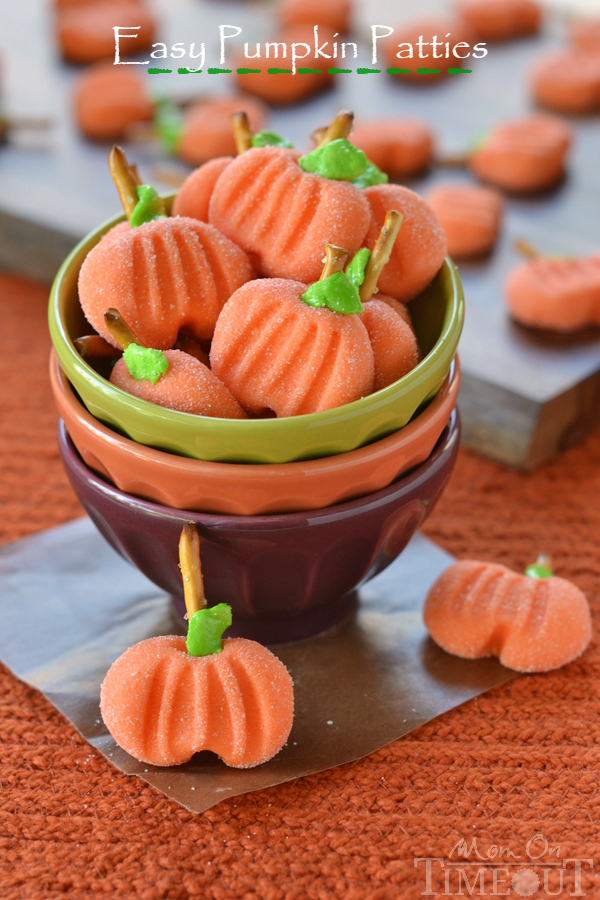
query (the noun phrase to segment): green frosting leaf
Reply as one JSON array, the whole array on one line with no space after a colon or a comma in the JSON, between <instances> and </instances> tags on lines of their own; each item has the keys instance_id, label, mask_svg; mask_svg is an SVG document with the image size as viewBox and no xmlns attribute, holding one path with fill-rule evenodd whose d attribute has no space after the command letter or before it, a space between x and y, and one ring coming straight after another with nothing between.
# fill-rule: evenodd
<instances>
[{"instance_id":1,"label":"green frosting leaf","mask_svg":"<svg viewBox=\"0 0 600 900\"><path fill-rule=\"evenodd\" d=\"M130 374L136 380L149 380L155 385L163 374L165 374L169 367L168 361L165 355L162 351L149 348L145 348L135 344L131 344L123 351L123 358Z\"/></svg>"},{"instance_id":2,"label":"green frosting leaf","mask_svg":"<svg viewBox=\"0 0 600 900\"><path fill-rule=\"evenodd\" d=\"M364 281L366 269L371 257L371 251L367 248L360 248L356 253L346 268L345 273L349 280L357 289L361 287Z\"/></svg>"},{"instance_id":3,"label":"green frosting leaf","mask_svg":"<svg viewBox=\"0 0 600 900\"><path fill-rule=\"evenodd\" d=\"M274 146L288 148L293 148L293 143L273 132L264 130L253 135L251 143L253 147L259 147Z\"/></svg>"},{"instance_id":4,"label":"green frosting leaf","mask_svg":"<svg viewBox=\"0 0 600 900\"><path fill-rule=\"evenodd\" d=\"M142 185L137 187L136 191L139 199L130 217L130 225L134 228L154 220L165 218L162 201L155 189L148 185Z\"/></svg>"},{"instance_id":5,"label":"green frosting leaf","mask_svg":"<svg viewBox=\"0 0 600 900\"><path fill-rule=\"evenodd\" d=\"M183 131L184 116L182 110L170 100L166 99L159 99L156 103L154 119L154 124L159 141L163 151L170 155L175 155L177 154Z\"/></svg>"},{"instance_id":6,"label":"green frosting leaf","mask_svg":"<svg viewBox=\"0 0 600 900\"><path fill-rule=\"evenodd\" d=\"M327 307L331 311L346 315L353 314L359 314L363 312L363 307L356 287L343 272L337 272L323 280L313 283L302 296L302 300L310 306L317 308Z\"/></svg>"},{"instance_id":7,"label":"green frosting leaf","mask_svg":"<svg viewBox=\"0 0 600 900\"><path fill-rule=\"evenodd\" d=\"M299 165L304 171L334 180L354 181L365 172L369 164L364 152L355 147L352 143L345 139L340 138L312 151L298 160Z\"/></svg>"},{"instance_id":8,"label":"green frosting leaf","mask_svg":"<svg viewBox=\"0 0 600 900\"><path fill-rule=\"evenodd\" d=\"M186 647L189 654L193 656L206 656L217 653L222 652L222 634L232 623L232 610L228 604L221 603L213 607L202 609L194 613L189 621Z\"/></svg>"},{"instance_id":9,"label":"green frosting leaf","mask_svg":"<svg viewBox=\"0 0 600 900\"><path fill-rule=\"evenodd\" d=\"M368 161L367 169L357 178L352 181L355 187L362 189L375 185L388 183L389 179L388 175L382 171L376 166L372 162Z\"/></svg>"},{"instance_id":10,"label":"green frosting leaf","mask_svg":"<svg viewBox=\"0 0 600 900\"><path fill-rule=\"evenodd\" d=\"M540 579L553 577L554 573L547 567L543 565L537 563L527 567L525 574L526 576Z\"/></svg>"}]
</instances>

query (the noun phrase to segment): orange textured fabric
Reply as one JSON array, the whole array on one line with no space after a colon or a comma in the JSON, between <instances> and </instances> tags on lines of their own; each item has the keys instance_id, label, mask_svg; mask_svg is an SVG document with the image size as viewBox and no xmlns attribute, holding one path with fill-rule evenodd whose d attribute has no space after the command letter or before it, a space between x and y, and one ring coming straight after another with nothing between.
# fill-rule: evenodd
<instances>
[{"instance_id":1,"label":"orange textured fabric","mask_svg":"<svg viewBox=\"0 0 600 900\"><path fill-rule=\"evenodd\" d=\"M596 549L600 524L600 430L583 443L529 477L462 451L452 481L427 525L427 534L459 558L486 558L522 570L541 549L552 553L558 574L574 581L589 598L597 632L584 656L567 667L545 675L523 676L441 717L361 761L257 793L230 799L201 815L192 814L136 778L122 775L84 741L46 699L0 667L0 744L2 756L0 804L0 894L4 900L104 897L149 900L234 900L324 900L330 896L353 900L420 900L425 889L424 864L414 865L415 857L444 857L459 839L477 837L480 849L496 843L524 856L528 840L539 831L560 848L561 858L594 858L595 870L582 866L582 889L590 897L600 896L600 804L597 773L600 736L600 697L593 681L600 676L597 621L600 610L600 560ZM0 434L0 537L5 542L73 518L81 512L62 470L55 442L56 420L47 379L46 289L0 274L2 430ZM564 897L575 890L572 864L564 874ZM445 892L439 866L432 870L432 891ZM558 872L551 872L549 889L558 892Z\"/></svg>"}]
</instances>

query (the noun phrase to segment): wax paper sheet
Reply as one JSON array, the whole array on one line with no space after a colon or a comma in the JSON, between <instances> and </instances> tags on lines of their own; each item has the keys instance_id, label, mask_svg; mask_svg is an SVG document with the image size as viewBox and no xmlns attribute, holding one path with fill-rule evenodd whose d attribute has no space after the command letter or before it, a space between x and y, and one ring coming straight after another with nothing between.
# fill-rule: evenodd
<instances>
[{"instance_id":1,"label":"wax paper sheet","mask_svg":"<svg viewBox=\"0 0 600 900\"><path fill-rule=\"evenodd\" d=\"M397 561L359 591L357 614L338 628L312 640L272 648L290 670L295 684L296 715L289 741L278 756L261 767L243 770L227 768L213 753L199 753L185 766L163 769L137 762L116 745L103 724L99 709L99 687L110 664L130 645L153 635L184 632L183 625L172 610L170 600L106 544L87 517L0 548L0 659L21 679L41 691L73 724L85 739L123 772L140 777L192 811L201 812L229 797L272 786L358 759L407 734L432 718L515 676L495 660L464 661L444 653L429 639L422 623L421 610L429 585L453 559L423 536L417 534Z\"/></svg>"}]
</instances>

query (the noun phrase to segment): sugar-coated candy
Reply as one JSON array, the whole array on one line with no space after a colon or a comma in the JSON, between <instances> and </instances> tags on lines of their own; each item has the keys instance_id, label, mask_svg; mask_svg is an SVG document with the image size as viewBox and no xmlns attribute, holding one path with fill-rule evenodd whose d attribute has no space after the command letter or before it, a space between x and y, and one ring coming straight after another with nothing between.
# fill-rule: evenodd
<instances>
[{"instance_id":1,"label":"sugar-coated candy","mask_svg":"<svg viewBox=\"0 0 600 900\"><path fill-rule=\"evenodd\" d=\"M516 573L502 565L470 560L463 560L453 564L441 574L429 591L424 608L424 622L433 640L446 651L461 657L471 659L494 655L507 667L524 672L543 672L562 666L581 655L589 643L591 635L591 619L588 603L582 592L572 583L559 577L531 577Z\"/></svg>"}]
</instances>

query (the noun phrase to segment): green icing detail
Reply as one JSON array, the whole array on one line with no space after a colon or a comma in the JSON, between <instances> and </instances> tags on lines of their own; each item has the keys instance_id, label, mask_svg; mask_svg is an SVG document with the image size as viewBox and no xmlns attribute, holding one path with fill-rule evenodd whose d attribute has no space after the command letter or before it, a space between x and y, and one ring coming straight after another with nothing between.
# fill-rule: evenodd
<instances>
[{"instance_id":1,"label":"green icing detail","mask_svg":"<svg viewBox=\"0 0 600 900\"><path fill-rule=\"evenodd\" d=\"M273 146L287 148L293 148L293 143L273 132L264 130L253 135L251 143L253 147L262 147Z\"/></svg>"},{"instance_id":2,"label":"green icing detail","mask_svg":"<svg viewBox=\"0 0 600 900\"><path fill-rule=\"evenodd\" d=\"M541 579L546 578L550 578L554 576L553 572L545 566L538 564L533 564L528 567L525 572L525 575L532 578L536 578Z\"/></svg>"},{"instance_id":3,"label":"green icing detail","mask_svg":"<svg viewBox=\"0 0 600 900\"><path fill-rule=\"evenodd\" d=\"M158 99L156 105L154 119L154 124L161 147L169 155L176 155L178 151L179 146L183 132L183 124L184 118L182 110L171 101L167 99Z\"/></svg>"},{"instance_id":4,"label":"green icing detail","mask_svg":"<svg viewBox=\"0 0 600 900\"><path fill-rule=\"evenodd\" d=\"M366 155L346 139L337 139L328 144L314 150L297 161L304 171L334 180L354 181L367 170L369 164Z\"/></svg>"},{"instance_id":5,"label":"green icing detail","mask_svg":"<svg viewBox=\"0 0 600 900\"><path fill-rule=\"evenodd\" d=\"M389 179L388 175L382 171L376 166L372 162L368 161L367 169L355 179L352 182L357 188L362 189L376 185L388 183Z\"/></svg>"},{"instance_id":6,"label":"green icing detail","mask_svg":"<svg viewBox=\"0 0 600 900\"><path fill-rule=\"evenodd\" d=\"M123 358L130 374L136 380L149 380L155 385L162 375L166 373L169 367L168 361L165 355L162 351L149 348L145 348L135 344L131 344L123 351Z\"/></svg>"},{"instance_id":7,"label":"green icing detail","mask_svg":"<svg viewBox=\"0 0 600 900\"><path fill-rule=\"evenodd\" d=\"M165 218L162 201L155 189L148 185L142 185L137 187L136 191L139 199L130 217L130 225L134 228L146 223L159 219Z\"/></svg>"},{"instance_id":8,"label":"green icing detail","mask_svg":"<svg viewBox=\"0 0 600 900\"><path fill-rule=\"evenodd\" d=\"M337 272L323 280L313 283L302 296L302 300L310 306L317 308L327 307L331 311L346 315L353 314L359 314L363 312L363 308L357 288L343 272Z\"/></svg>"},{"instance_id":9,"label":"green icing detail","mask_svg":"<svg viewBox=\"0 0 600 900\"><path fill-rule=\"evenodd\" d=\"M371 257L371 251L367 248L362 248L356 252L351 261L346 267L345 274L349 280L357 289L361 287L364 281L367 266Z\"/></svg>"},{"instance_id":10,"label":"green icing detail","mask_svg":"<svg viewBox=\"0 0 600 900\"><path fill-rule=\"evenodd\" d=\"M210 608L201 609L194 613L189 621L186 645L188 653L192 656L205 656L222 652L222 633L232 624L232 610L228 604L221 603Z\"/></svg>"}]
</instances>

